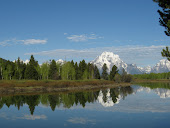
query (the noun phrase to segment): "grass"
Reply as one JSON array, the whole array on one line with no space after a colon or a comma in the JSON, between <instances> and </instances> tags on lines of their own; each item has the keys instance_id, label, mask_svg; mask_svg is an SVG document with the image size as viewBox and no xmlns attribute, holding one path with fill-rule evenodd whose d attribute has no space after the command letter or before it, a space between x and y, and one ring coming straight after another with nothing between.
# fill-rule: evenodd
<instances>
[{"instance_id":1,"label":"grass","mask_svg":"<svg viewBox=\"0 0 170 128\"><path fill-rule=\"evenodd\" d=\"M1 80L0 83L0 94L7 94L24 93L35 93L41 92L39 93L46 92L54 92L69 91L88 90L100 88L111 88L119 86L130 86L130 83L115 83L114 81L102 80L98 80L94 79L92 80L39 80L41 81L33 80Z\"/></svg>"}]
</instances>

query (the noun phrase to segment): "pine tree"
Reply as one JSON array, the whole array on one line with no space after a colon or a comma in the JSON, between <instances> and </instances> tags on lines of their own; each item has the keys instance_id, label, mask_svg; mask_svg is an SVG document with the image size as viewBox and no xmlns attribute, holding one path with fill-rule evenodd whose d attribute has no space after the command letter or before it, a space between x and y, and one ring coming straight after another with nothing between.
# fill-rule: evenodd
<instances>
[{"instance_id":1,"label":"pine tree","mask_svg":"<svg viewBox=\"0 0 170 128\"><path fill-rule=\"evenodd\" d=\"M78 76L79 70L79 68L77 62L76 62L74 66L75 70L75 79L78 80L79 78L78 79L79 74Z\"/></svg>"},{"instance_id":2,"label":"pine tree","mask_svg":"<svg viewBox=\"0 0 170 128\"><path fill-rule=\"evenodd\" d=\"M103 72L102 70L102 77L104 80L108 80L108 75L107 71L108 69L106 64L105 62L102 68Z\"/></svg>"},{"instance_id":3,"label":"pine tree","mask_svg":"<svg viewBox=\"0 0 170 128\"><path fill-rule=\"evenodd\" d=\"M96 79L100 79L100 75L99 70L95 64L94 71L94 78Z\"/></svg>"},{"instance_id":4,"label":"pine tree","mask_svg":"<svg viewBox=\"0 0 170 128\"><path fill-rule=\"evenodd\" d=\"M110 80L114 80L115 75L118 73L118 70L116 66L115 65L111 68L113 69L110 71Z\"/></svg>"},{"instance_id":5,"label":"pine tree","mask_svg":"<svg viewBox=\"0 0 170 128\"><path fill-rule=\"evenodd\" d=\"M38 67L38 62L36 61L35 60L32 54L29 62L26 67L25 74L25 78L28 79L33 79L38 80L38 73L36 69L37 65Z\"/></svg>"},{"instance_id":6,"label":"pine tree","mask_svg":"<svg viewBox=\"0 0 170 128\"><path fill-rule=\"evenodd\" d=\"M49 73L49 78L54 80L58 80L59 79L59 75L57 67L55 60L52 60L50 64Z\"/></svg>"}]
</instances>

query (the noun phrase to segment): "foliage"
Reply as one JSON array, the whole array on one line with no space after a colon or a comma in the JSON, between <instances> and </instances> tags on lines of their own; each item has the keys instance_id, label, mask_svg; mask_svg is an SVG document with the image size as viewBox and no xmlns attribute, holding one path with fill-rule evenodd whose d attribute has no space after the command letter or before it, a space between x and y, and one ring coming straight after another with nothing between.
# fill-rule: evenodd
<instances>
[{"instance_id":1,"label":"foliage","mask_svg":"<svg viewBox=\"0 0 170 128\"><path fill-rule=\"evenodd\" d=\"M57 67L55 60L52 60L49 67L49 78L54 80L58 80L59 79L59 75Z\"/></svg>"},{"instance_id":2,"label":"foliage","mask_svg":"<svg viewBox=\"0 0 170 128\"><path fill-rule=\"evenodd\" d=\"M158 3L158 5L163 9L159 10L158 11L158 12L160 16L159 21L161 26L165 27L166 30L165 33L167 36L170 36L170 1L168 0L153 0L153 1ZM167 49L163 49L161 53L163 57L167 57L167 58L170 62L170 53L168 47L165 48Z\"/></svg>"},{"instance_id":3,"label":"foliage","mask_svg":"<svg viewBox=\"0 0 170 128\"><path fill-rule=\"evenodd\" d=\"M151 80L158 79L170 79L170 72L166 72L168 73L157 73L143 74L137 74L133 75L134 78L143 79L153 79Z\"/></svg>"},{"instance_id":4,"label":"foliage","mask_svg":"<svg viewBox=\"0 0 170 128\"><path fill-rule=\"evenodd\" d=\"M116 65L113 65L112 70L110 72L110 76L109 74L110 80L114 80L115 75L118 73L118 69L117 69Z\"/></svg>"},{"instance_id":5,"label":"foliage","mask_svg":"<svg viewBox=\"0 0 170 128\"><path fill-rule=\"evenodd\" d=\"M133 78L134 77L130 74L127 74L127 73L123 68L121 76L121 81L124 82L131 82Z\"/></svg>"},{"instance_id":6,"label":"foliage","mask_svg":"<svg viewBox=\"0 0 170 128\"><path fill-rule=\"evenodd\" d=\"M163 57L167 57L167 58L170 62L170 52L168 47L165 48L167 49L163 49L161 53Z\"/></svg>"},{"instance_id":7,"label":"foliage","mask_svg":"<svg viewBox=\"0 0 170 128\"><path fill-rule=\"evenodd\" d=\"M108 80L108 75L107 71L108 69L106 64L105 62L102 68L103 72L102 70L102 77L104 80Z\"/></svg>"}]
</instances>

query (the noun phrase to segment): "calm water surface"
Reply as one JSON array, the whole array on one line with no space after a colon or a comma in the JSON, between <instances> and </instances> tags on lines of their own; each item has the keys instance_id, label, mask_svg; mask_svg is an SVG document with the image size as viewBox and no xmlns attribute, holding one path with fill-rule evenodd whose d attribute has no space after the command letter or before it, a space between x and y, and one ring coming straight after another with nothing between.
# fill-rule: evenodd
<instances>
[{"instance_id":1,"label":"calm water surface","mask_svg":"<svg viewBox=\"0 0 170 128\"><path fill-rule=\"evenodd\" d=\"M35 128L39 127L44 128L81 128L100 128L123 127L151 128L170 128L170 84L168 83L166 84L152 84L134 85L130 87L122 87L111 89L107 89L95 91L76 92L68 93L45 94L41 95L32 95L4 96L0 96L0 128Z\"/></svg>"}]
</instances>

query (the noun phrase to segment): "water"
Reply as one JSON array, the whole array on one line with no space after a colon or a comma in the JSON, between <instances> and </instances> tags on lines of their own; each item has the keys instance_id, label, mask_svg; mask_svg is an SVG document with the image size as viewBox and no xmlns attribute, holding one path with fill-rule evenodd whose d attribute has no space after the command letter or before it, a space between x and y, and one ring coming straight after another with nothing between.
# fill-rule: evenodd
<instances>
[{"instance_id":1,"label":"water","mask_svg":"<svg viewBox=\"0 0 170 128\"><path fill-rule=\"evenodd\" d=\"M134 85L130 87L122 87L111 89L96 90L80 92L59 93L53 94L31 95L2 96L0 98L0 128L35 128L39 127L44 128L58 128L56 127L63 128L92 128L90 127L97 128L126 127L151 128L149 127L159 128L161 127L166 128L170 128L170 84L142 84L140 85Z\"/></svg>"}]
</instances>

